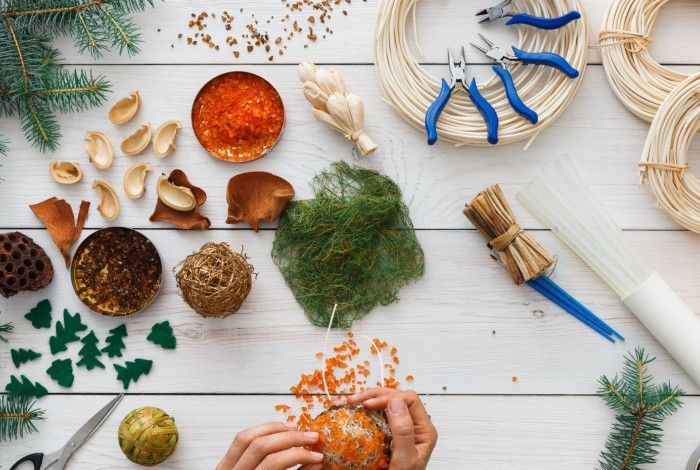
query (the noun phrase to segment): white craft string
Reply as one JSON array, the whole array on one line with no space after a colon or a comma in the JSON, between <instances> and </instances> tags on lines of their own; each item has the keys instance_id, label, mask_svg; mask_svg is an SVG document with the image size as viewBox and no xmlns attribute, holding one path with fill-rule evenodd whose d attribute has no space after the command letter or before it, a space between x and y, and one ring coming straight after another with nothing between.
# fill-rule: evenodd
<instances>
[{"instance_id":1,"label":"white craft string","mask_svg":"<svg viewBox=\"0 0 700 470\"><path fill-rule=\"evenodd\" d=\"M384 387L386 382L385 383L384 364L382 354L379 348L374 341L367 336L363 334L360 335L369 342L374 350L376 351L379 359L380 373L382 387Z\"/></svg>"},{"instance_id":2,"label":"white craft string","mask_svg":"<svg viewBox=\"0 0 700 470\"><path fill-rule=\"evenodd\" d=\"M328 343L333 321L336 313L337 307L337 302L333 308L329 323L327 329L324 342L323 353L323 371L322 375L324 390L329 401L331 401L331 397L328 389L326 375L326 362Z\"/></svg>"},{"instance_id":3,"label":"white craft string","mask_svg":"<svg viewBox=\"0 0 700 470\"><path fill-rule=\"evenodd\" d=\"M650 122L666 97L680 82L687 78L687 74L662 66L652 57L647 48L652 40L651 32L661 8L669 0L612 0L605 14L599 38L599 46L603 65L609 82L618 98L628 109L641 118Z\"/></svg>"},{"instance_id":4,"label":"white craft string","mask_svg":"<svg viewBox=\"0 0 700 470\"><path fill-rule=\"evenodd\" d=\"M666 210L674 220L684 227L696 233L700 233L700 182L688 169L688 149L700 125L700 74L695 74L682 81L666 98L659 109L652 123L647 139L640 164L641 181L647 183L659 206Z\"/></svg>"},{"instance_id":5,"label":"white craft string","mask_svg":"<svg viewBox=\"0 0 700 470\"><path fill-rule=\"evenodd\" d=\"M564 57L581 75L576 79L571 79L559 71L545 66L514 64L509 67L520 96L526 104L539 114L539 123L535 126L515 112L508 102L501 80L495 74L485 83L479 85L480 92L495 108L499 116L499 145L525 140L531 140L561 114L572 100L581 83L586 68L588 49L588 21L579 0L514 0L517 11L547 17L561 16L572 10L580 11L583 17L558 30L546 31L528 26L518 27L520 49L531 52L554 52ZM415 11L419 0L383 0L379 7L376 21L375 66L378 79L384 93L384 100L410 124L418 129L424 130L425 113L440 92L442 75L449 80L449 70L446 65L441 77L430 74L420 63L409 46L409 29L406 25L408 17L415 18ZM458 145L488 146L484 119L465 93L455 93L445 108L437 124L438 134L440 138ZM413 39L417 44L417 35L413 26ZM455 49L462 45L445 43ZM432 2L436 8L440 8L439 2Z\"/></svg>"}]
</instances>

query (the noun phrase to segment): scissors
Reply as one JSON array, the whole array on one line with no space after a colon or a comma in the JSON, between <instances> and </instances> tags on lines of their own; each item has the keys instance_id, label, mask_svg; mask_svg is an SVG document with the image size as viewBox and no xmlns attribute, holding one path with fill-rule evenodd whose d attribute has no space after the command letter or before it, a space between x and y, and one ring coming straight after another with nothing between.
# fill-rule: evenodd
<instances>
[{"instance_id":1,"label":"scissors","mask_svg":"<svg viewBox=\"0 0 700 470\"><path fill-rule=\"evenodd\" d=\"M50 467L54 470L63 470L72 454L92 436L96 430L100 427L122 399L125 394L120 394L101 409L82 426L68 441L62 448L50 454L38 453L29 454L16 462L9 470L13 470L17 468L24 462L31 462L34 466L34 470L44 470Z\"/></svg>"}]
</instances>

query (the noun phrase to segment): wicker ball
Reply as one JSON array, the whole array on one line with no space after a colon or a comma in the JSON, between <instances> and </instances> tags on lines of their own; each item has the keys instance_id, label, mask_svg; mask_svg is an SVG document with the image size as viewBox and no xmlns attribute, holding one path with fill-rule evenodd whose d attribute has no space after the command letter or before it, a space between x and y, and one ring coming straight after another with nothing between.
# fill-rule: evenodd
<instances>
[{"instance_id":1,"label":"wicker ball","mask_svg":"<svg viewBox=\"0 0 700 470\"><path fill-rule=\"evenodd\" d=\"M120 448L128 459L133 462L145 466L152 466L163 462L174 452L178 442L178 432L173 418L159 408L153 407L134 408L121 422L118 431L118 437Z\"/></svg>"},{"instance_id":2,"label":"wicker ball","mask_svg":"<svg viewBox=\"0 0 700 470\"><path fill-rule=\"evenodd\" d=\"M361 406L352 406L346 405L333 407L317 416L309 426L310 430L318 432L320 436L319 442L313 449L324 454L323 470L380 470L389 468L391 455L391 433L384 412L370 411Z\"/></svg>"},{"instance_id":3,"label":"wicker ball","mask_svg":"<svg viewBox=\"0 0 700 470\"><path fill-rule=\"evenodd\" d=\"M21 291L34 291L44 288L53 280L53 269L52 264L44 250L29 237L20 232L0 233L0 294L7 298L11 297Z\"/></svg>"},{"instance_id":4,"label":"wicker ball","mask_svg":"<svg viewBox=\"0 0 700 470\"><path fill-rule=\"evenodd\" d=\"M181 296L190 307L203 317L214 317L223 318L237 312L251 290L254 267L248 263L246 254L233 252L228 244L208 242L176 266L176 280Z\"/></svg>"}]
</instances>

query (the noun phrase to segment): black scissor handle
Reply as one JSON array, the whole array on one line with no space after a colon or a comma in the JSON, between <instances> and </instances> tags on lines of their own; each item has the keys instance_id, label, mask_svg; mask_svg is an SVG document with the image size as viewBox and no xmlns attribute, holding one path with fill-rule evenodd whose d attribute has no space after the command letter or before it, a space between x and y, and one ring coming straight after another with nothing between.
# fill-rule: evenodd
<instances>
[{"instance_id":1,"label":"black scissor handle","mask_svg":"<svg viewBox=\"0 0 700 470\"><path fill-rule=\"evenodd\" d=\"M20 464L24 462L32 462L34 466L34 470L40 470L44 457L44 453L34 453L26 456L17 461L9 470L14 470L19 467Z\"/></svg>"}]
</instances>

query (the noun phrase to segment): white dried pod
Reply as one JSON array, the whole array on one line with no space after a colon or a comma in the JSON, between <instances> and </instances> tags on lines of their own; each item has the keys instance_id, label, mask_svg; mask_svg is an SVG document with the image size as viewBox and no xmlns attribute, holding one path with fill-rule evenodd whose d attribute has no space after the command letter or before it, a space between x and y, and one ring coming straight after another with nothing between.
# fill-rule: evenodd
<instances>
[{"instance_id":1,"label":"white dried pod","mask_svg":"<svg viewBox=\"0 0 700 470\"><path fill-rule=\"evenodd\" d=\"M124 190L127 196L131 199L138 199L142 197L146 190L145 180L147 175L151 170L151 165L147 162L143 162L132 165L125 173L123 184Z\"/></svg>"},{"instance_id":2,"label":"white dried pod","mask_svg":"<svg viewBox=\"0 0 700 470\"><path fill-rule=\"evenodd\" d=\"M79 163L74 161L61 161L61 162L54 160L49 164L49 174L55 181L61 184L74 184L81 180L83 173L82 169Z\"/></svg>"},{"instance_id":3,"label":"white dried pod","mask_svg":"<svg viewBox=\"0 0 700 470\"><path fill-rule=\"evenodd\" d=\"M138 91L134 91L127 96L119 100L110 110L108 115L111 122L118 125L124 124L128 122L136 115L140 108L141 104L140 96Z\"/></svg>"},{"instance_id":4,"label":"white dried pod","mask_svg":"<svg viewBox=\"0 0 700 470\"><path fill-rule=\"evenodd\" d=\"M107 183L101 180L95 180L92 185L92 188L96 190L98 195L99 201L97 208L98 211L106 221L111 221L117 218L120 212L120 205L116 191Z\"/></svg>"},{"instance_id":5,"label":"white dried pod","mask_svg":"<svg viewBox=\"0 0 700 470\"><path fill-rule=\"evenodd\" d=\"M156 155L162 158L167 156L175 150L176 146L175 142L178 131L182 128L180 121L174 120L170 120L158 127L153 136L153 150Z\"/></svg>"},{"instance_id":6,"label":"white dried pod","mask_svg":"<svg viewBox=\"0 0 700 470\"><path fill-rule=\"evenodd\" d=\"M195 208L197 204L196 198L190 189L185 187L175 185L169 181L167 176L163 175L158 178L156 189L157 189L158 198L167 206L175 210L184 212L189 211Z\"/></svg>"},{"instance_id":7,"label":"white dried pod","mask_svg":"<svg viewBox=\"0 0 700 470\"><path fill-rule=\"evenodd\" d=\"M348 104L353 129L364 129L364 104L362 100L358 95L351 93L346 93L345 98Z\"/></svg>"},{"instance_id":8,"label":"white dried pod","mask_svg":"<svg viewBox=\"0 0 700 470\"><path fill-rule=\"evenodd\" d=\"M312 109L312 112L315 118L331 127L337 131L345 134L345 130L339 126L339 125L334 119L331 115L326 112L316 109Z\"/></svg>"},{"instance_id":9,"label":"white dried pod","mask_svg":"<svg viewBox=\"0 0 700 470\"><path fill-rule=\"evenodd\" d=\"M85 138L85 148L91 163L100 170L105 169L110 167L113 163L114 155L112 145L106 135L97 131L87 131Z\"/></svg>"},{"instance_id":10,"label":"white dried pod","mask_svg":"<svg viewBox=\"0 0 700 470\"><path fill-rule=\"evenodd\" d=\"M328 99L328 95L322 91L318 85L314 82L309 81L304 83L303 87L303 91L306 98L313 107L320 110L325 111L326 109L326 103Z\"/></svg>"},{"instance_id":11,"label":"white dried pod","mask_svg":"<svg viewBox=\"0 0 700 470\"><path fill-rule=\"evenodd\" d=\"M353 132L352 125L352 120L348 103L344 95L337 93L332 93L329 97L328 101L326 105L328 112L333 118L341 129L349 136Z\"/></svg>"},{"instance_id":12,"label":"white dried pod","mask_svg":"<svg viewBox=\"0 0 700 470\"><path fill-rule=\"evenodd\" d=\"M150 145L152 134L150 123L144 123L135 132L124 139L121 144L121 150L126 155L133 156L141 153Z\"/></svg>"},{"instance_id":13,"label":"white dried pod","mask_svg":"<svg viewBox=\"0 0 700 470\"><path fill-rule=\"evenodd\" d=\"M345 85L344 80L337 70L333 69L332 68L331 73L334 78L336 85L337 90L335 91L338 93L345 94L347 90L346 89Z\"/></svg>"},{"instance_id":14,"label":"white dried pod","mask_svg":"<svg viewBox=\"0 0 700 470\"><path fill-rule=\"evenodd\" d=\"M298 72L298 76L301 82L304 83L311 81L311 82L315 81L316 67L313 63L307 61L303 61L305 62L300 63L297 70Z\"/></svg>"},{"instance_id":15,"label":"white dried pod","mask_svg":"<svg viewBox=\"0 0 700 470\"><path fill-rule=\"evenodd\" d=\"M344 93L344 85L337 72L324 69L318 69L316 73L316 77L315 81L319 87L325 94L329 95L332 93Z\"/></svg>"}]
</instances>

